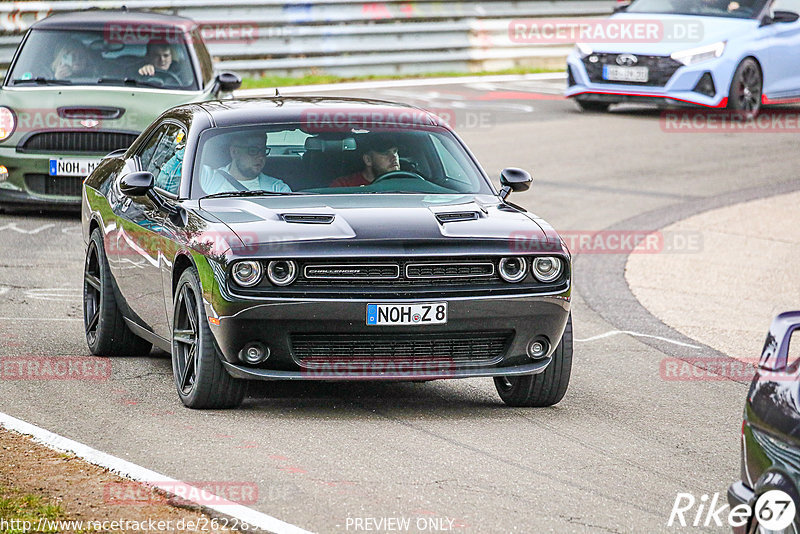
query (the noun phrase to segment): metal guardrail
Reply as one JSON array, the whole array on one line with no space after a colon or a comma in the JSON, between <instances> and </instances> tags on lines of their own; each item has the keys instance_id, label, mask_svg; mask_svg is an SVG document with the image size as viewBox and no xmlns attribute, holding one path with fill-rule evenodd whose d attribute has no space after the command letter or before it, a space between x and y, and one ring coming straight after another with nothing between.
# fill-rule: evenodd
<instances>
[{"instance_id":1,"label":"metal guardrail","mask_svg":"<svg viewBox=\"0 0 800 534\"><path fill-rule=\"evenodd\" d=\"M410 2L406 0L387 0L376 2L361 0L315 0L301 3L282 0L233 0L229 3L219 0L55 0L48 2L0 2L0 70L6 69L24 30L35 21L53 13L90 8L111 9L125 5L133 9L145 9L187 16L211 28L219 24L236 24L249 29L247 39L219 37L212 30L206 44L222 69L235 70L245 75L327 73L347 76L369 74L399 74L428 72L494 70L519 66L560 67L570 48L566 45L536 45L511 42L508 31L511 20L546 17L591 17L611 14L615 0L425 0Z\"/></svg>"}]
</instances>

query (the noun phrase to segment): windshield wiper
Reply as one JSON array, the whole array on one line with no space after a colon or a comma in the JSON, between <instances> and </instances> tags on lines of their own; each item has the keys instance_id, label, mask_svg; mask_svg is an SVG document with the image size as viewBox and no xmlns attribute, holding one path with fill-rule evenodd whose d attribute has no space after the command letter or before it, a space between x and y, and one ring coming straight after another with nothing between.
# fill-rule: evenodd
<instances>
[{"instance_id":1,"label":"windshield wiper","mask_svg":"<svg viewBox=\"0 0 800 534\"><path fill-rule=\"evenodd\" d=\"M244 196L283 196L296 195L315 194L313 193L289 192L279 192L263 190L248 190L246 191L228 191L211 194L200 198L201 199Z\"/></svg>"},{"instance_id":2,"label":"windshield wiper","mask_svg":"<svg viewBox=\"0 0 800 534\"><path fill-rule=\"evenodd\" d=\"M159 88L163 88L165 84L158 84L136 79L128 77L126 78L101 78L97 80L96 84L108 84L132 86L148 87Z\"/></svg>"},{"instance_id":3,"label":"windshield wiper","mask_svg":"<svg viewBox=\"0 0 800 534\"><path fill-rule=\"evenodd\" d=\"M49 79L42 77L35 77L37 78L22 79L24 78L16 79L12 79L12 84L17 85L25 84L48 85L70 85L73 83L68 80L53 79Z\"/></svg>"}]
</instances>

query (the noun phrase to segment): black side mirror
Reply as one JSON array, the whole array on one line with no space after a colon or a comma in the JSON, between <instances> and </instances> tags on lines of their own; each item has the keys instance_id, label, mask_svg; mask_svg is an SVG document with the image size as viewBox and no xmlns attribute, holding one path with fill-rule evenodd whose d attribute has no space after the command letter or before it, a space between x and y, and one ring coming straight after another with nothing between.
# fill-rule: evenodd
<instances>
[{"instance_id":1,"label":"black side mirror","mask_svg":"<svg viewBox=\"0 0 800 534\"><path fill-rule=\"evenodd\" d=\"M781 10L773 12L772 21L775 23L789 23L797 21L800 17L800 15L794 12L790 11L779 11Z\"/></svg>"},{"instance_id":2,"label":"black side mirror","mask_svg":"<svg viewBox=\"0 0 800 534\"><path fill-rule=\"evenodd\" d=\"M501 197L504 201L512 191L517 192L528 191L533 180L530 173L522 169L516 168L505 168L501 173L500 180L502 187L500 194Z\"/></svg>"},{"instance_id":3,"label":"black side mirror","mask_svg":"<svg viewBox=\"0 0 800 534\"><path fill-rule=\"evenodd\" d=\"M614 7L613 12L614 14L627 11L628 8L630 4L619 4Z\"/></svg>"},{"instance_id":4,"label":"black side mirror","mask_svg":"<svg viewBox=\"0 0 800 534\"><path fill-rule=\"evenodd\" d=\"M800 16L796 13L789 11L782 11L778 10L771 15L768 14L764 16L761 22L760 26L765 26L770 25L776 23L789 23L797 21Z\"/></svg>"},{"instance_id":5,"label":"black side mirror","mask_svg":"<svg viewBox=\"0 0 800 534\"><path fill-rule=\"evenodd\" d=\"M236 73L225 71L217 75L216 81L218 92L230 93L240 88L242 81L241 77Z\"/></svg>"},{"instance_id":6,"label":"black side mirror","mask_svg":"<svg viewBox=\"0 0 800 534\"><path fill-rule=\"evenodd\" d=\"M120 181L120 189L123 194L133 197L146 195L154 188L154 178L153 174L147 171L141 171L139 172L132 172L122 177Z\"/></svg>"}]
</instances>

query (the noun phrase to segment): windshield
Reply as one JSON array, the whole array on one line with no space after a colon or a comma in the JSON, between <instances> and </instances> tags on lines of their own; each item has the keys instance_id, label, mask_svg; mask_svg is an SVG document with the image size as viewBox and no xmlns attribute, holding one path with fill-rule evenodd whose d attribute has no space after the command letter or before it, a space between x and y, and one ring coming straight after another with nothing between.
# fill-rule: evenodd
<instances>
[{"instance_id":1,"label":"windshield","mask_svg":"<svg viewBox=\"0 0 800 534\"><path fill-rule=\"evenodd\" d=\"M219 128L209 129L201 135L193 168L192 197L197 198L213 195L249 195L248 191L259 191L263 194L329 194L396 193L450 194L458 193L493 194L486 179L462 146L448 130L438 127L369 128L337 126L336 131L322 131L308 124L290 124Z\"/></svg>"},{"instance_id":2,"label":"windshield","mask_svg":"<svg viewBox=\"0 0 800 534\"><path fill-rule=\"evenodd\" d=\"M767 0L637 0L627 8L626 13L651 13L708 16L739 18L756 18L761 12Z\"/></svg>"},{"instance_id":3,"label":"windshield","mask_svg":"<svg viewBox=\"0 0 800 534\"><path fill-rule=\"evenodd\" d=\"M25 42L18 59L8 78L8 84L13 86L36 85L110 85L152 87L170 89L198 89L185 41L176 34L171 36L169 44L163 41L128 43L113 38L112 33L101 31L32 30Z\"/></svg>"}]
</instances>

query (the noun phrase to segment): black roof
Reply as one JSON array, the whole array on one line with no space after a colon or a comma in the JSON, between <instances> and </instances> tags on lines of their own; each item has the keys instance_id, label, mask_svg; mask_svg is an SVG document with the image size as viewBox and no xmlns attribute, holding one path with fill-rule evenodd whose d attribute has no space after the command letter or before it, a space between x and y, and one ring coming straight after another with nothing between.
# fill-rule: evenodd
<instances>
[{"instance_id":1,"label":"black roof","mask_svg":"<svg viewBox=\"0 0 800 534\"><path fill-rule=\"evenodd\" d=\"M102 30L107 29L109 24L131 25L135 24L157 26L182 27L189 30L195 27L196 23L191 19L185 17L145 11L127 10L112 10L91 9L87 10L59 13L50 16L35 23L30 27L37 29L70 30Z\"/></svg>"},{"instance_id":2,"label":"black roof","mask_svg":"<svg viewBox=\"0 0 800 534\"><path fill-rule=\"evenodd\" d=\"M277 97L238 99L203 102L185 105L189 107L199 107L209 113L217 127L265 123L301 123L318 121L327 123L346 122L362 123L366 125L372 123L395 124L424 127L444 126L444 122L429 112L420 108L403 104L380 100L338 97Z\"/></svg>"}]
</instances>

